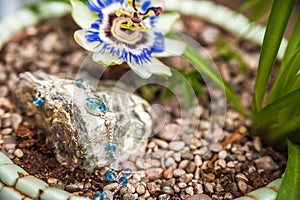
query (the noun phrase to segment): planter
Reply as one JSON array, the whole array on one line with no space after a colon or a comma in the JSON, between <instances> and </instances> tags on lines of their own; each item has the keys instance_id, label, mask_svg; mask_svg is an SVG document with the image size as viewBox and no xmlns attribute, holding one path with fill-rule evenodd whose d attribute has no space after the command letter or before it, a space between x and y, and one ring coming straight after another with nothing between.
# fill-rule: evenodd
<instances>
[{"instance_id":1,"label":"planter","mask_svg":"<svg viewBox=\"0 0 300 200\"><path fill-rule=\"evenodd\" d=\"M146 199L157 198L162 199L166 198L197 199L212 197L214 199L232 199L236 197L245 195L255 189L268 185L267 187L253 192L250 196L271 199L275 199L276 193L269 188L278 188L281 180L276 178L280 177L285 165L284 156L268 147L262 147L259 139L250 137L247 130L248 122L230 108L228 110L225 129L211 152L200 158L200 149L207 144L203 136L209 127L209 101L201 100L201 106L196 108L201 115L199 122L201 126L195 138L186 138L183 134L173 142L170 138L170 133L176 131L184 122L179 119L176 107L176 102L171 98L164 101L151 100L151 104L158 102L166 106L168 114L166 127L156 136L150 139L147 148L148 153L153 155L140 158L126 163L141 173L136 173L129 181L128 187L124 187L114 196L119 199L133 199L139 197ZM43 180L35 179L28 183L33 187L29 189L14 185L14 181L21 175L15 172L20 172L27 177L27 173L15 165L2 153L0 159L0 166L9 165L16 169L11 173L4 170L0 171L2 189L0 193L0 197L8 197L23 198L29 196L34 199L40 194L42 199L84 199L84 197L75 197L74 194L92 197L97 190L114 190L114 183L108 183L104 178L105 170L99 168L90 174L80 167L60 166L55 159L52 147L47 145L44 133L28 125L27 119L22 119L17 123L5 126L5 120L9 115L20 117L10 100L10 96L5 94L1 103L3 114L1 114L2 134L11 130L7 135L12 135L19 140L13 147L7 145L1 149L17 164L30 173ZM11 72L5 71L14 78L14 74L29 70L33 71L40 70L53 74L64 73L74 74L87 53L71 42L72 31L78 28L72 23L69 16L57 19L52 19L42 23L37 27L32 26L42 19L62 15L69 11L68 5L59 3L39 3L35 8L35 12L27 8L20 11L0 24L0 30L7 30L0 36L0 46L6 45L1 51L7 56L1 59L6 61L1 64L5 67L10 60L14 65ZM213 55L223 75L227 73L227 78L233 80L233 84L241 90L252 86L242 83L245 76L239 71L235 60L228 64L215 51L217 40L210 35L224 35L231 41L235 41L233 34L245 37L260 44L264 27L255 27L245 34L250 27L247 19L240 15L233 15L232 11L207 1L202 2L173 0L174 3L166 5L166 9L178 11L186 15L180 23L174 25L178 30L189 33L199 39ZM251 64L248 59L247 64L254 68L257 64L258 46L246 40L239 42L242 51L253 51L254 55L250 56ZM27 57L27 64L12 61L18 51L17 44L26 49L21 54L22 59ZM168 59L164 60L178 68L187 65L179 60ZM3 177L14 174L13 183L5 182ZM246 105L251 95L250 91L242 94ZM65 25L61 27L53 25L62 20ZM66 46L60 46L59 41L68 41ZM208 21L204 21L187 15L195 15ZM65 59L58 58L57 51L63 54ZM34 165L29 161L30 157L38 161ZM31 50L36 45L41 45L41 49ZM70 193L57 189L48 186L58 187L66 190ZM63 32L68 30L67 34L63 33L57 34L57 30ZM189 29L185 30L185 24L190 24ZM38 188L45 192L37 194ZM197 35L198 28L204 31ZM19 33L25 26L27 31ZM217 23L222 29L212 25ZM242 75L233 77L232 73ZM248 73L253 76L253 69ZM252 199L249 197L242 197L242 199ZM211 13L217 13L212 18ZM20 20L24 23L14 23ZM227 67L234 68L228 71ZM32 60L31 55L37 59ZM6 145L8 140L6 136Z\"/></svg>"}]
</instances>

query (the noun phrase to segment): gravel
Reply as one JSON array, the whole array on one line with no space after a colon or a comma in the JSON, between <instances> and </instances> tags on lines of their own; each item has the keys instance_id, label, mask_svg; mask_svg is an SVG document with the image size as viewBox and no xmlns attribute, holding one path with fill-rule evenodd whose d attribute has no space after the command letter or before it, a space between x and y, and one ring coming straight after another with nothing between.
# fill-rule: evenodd
<instances>
[{"instance_id":1,"label":"gravel","mask_svg":"<svg viewBox=\"0 0 300 200\"><path fill-rule=\"evenodd\" d=\"M248 131L251 121L245 119L229 107L226 116L225 125L222 135L209 153L208 151L211 147L208 131L211 127L209 104L208 100L201 100L201 106L192 107L190 112L197 112L202 116L195 122L191 122L187 127L192 128L196 124L200 124L196 132L192 134L186 134L189 130L181 131L182 125L189 123L179 118L180 110L175 100L171 98L158 103L166 103L167 119L166 124L162 130L149 140L146 150L148 154L132 159L123 163L123 167L129 167L136 172L129 181L128 187L123 187L116 195L121 199L170 199L175 200L183 199L192 200L231 199L241 196L254 189L265 185L281 175L285 166L285 157L269 147L265 148L258 137L251 138ZM43 177L49 184L77 193L91 197L96 191L111 190L117 187L117 183L108 183L104 178L104 172L98 169L93 173L89 173L79 168L69 166L61 166L57 163L51 146L47 146L46 138L41 129L37 131L28 118L24 119L12 103L7 79L12 75L27 70L33 71L40 70L50 73L77 73L78 65L88 54L72 42L72 34L74 27L60 21L69 18L60 18L53 24L45 25L40 29L35 29L35 34L21 41L16 39L8 44L1 52L0 67L0 149L18 164L24 166L25 170L39 177ZM228 35L210 24L209 28L205 28L205 33L193 35L215 56L217 66L222 66L222 73L227 73L227 79L234 81L234 87L247 92L242 95L244 104L249 104L246 97L251 96L248 82L243 81L244 76L237 76L239 69L214 54L215 34ZM196 30L200 32L206 26L205 22L193 19L183 22L185 34L194 34ZM167 58L166 63L171 62L175 69L188 64ZM65 25L61 28L68 29L68 35L62 35L63 31L56 31L57 21ZM190 22L199 27L191 32ZM230 140L233 136L239 135L238 140ZM35 163L28 163L29 159L38 161ZM250 53L241 48L245 55ZM208 90L204 86L204 93ZM61 42L67 40L71 42Z\"/></svg>"}]
</instances>

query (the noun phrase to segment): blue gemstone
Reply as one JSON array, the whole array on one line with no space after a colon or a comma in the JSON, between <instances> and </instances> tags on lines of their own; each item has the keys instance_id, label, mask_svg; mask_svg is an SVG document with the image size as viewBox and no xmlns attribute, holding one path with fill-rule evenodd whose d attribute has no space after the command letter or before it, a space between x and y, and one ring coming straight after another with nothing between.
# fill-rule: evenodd
<instances>
[{"instance_id":1,"label":"blue gemstone","mask_svg":"<svg viewBox=\"0 0 300 200\"><path fill-rule=\"evenodd\" d=\"M103 193L99 192L98 192L93 196L93 200L105 200L105 195Z\"/></svg>"},{"instance_id":2,"label":"blue gemstone","mask_svg":"<svg viewBox=\"0 0 300 200\"><path fill-rule=\"evenodd\" d=\"M122 170L123 174L125 177L129 177L131 175L132 171L130 168L125 168L123 171Z\"/></svg>"},{"instance_id":3,"label":"blue gemstone","mask_svg":"<svg viewBox=\"0 0 300 200\"><path fill-rule=\"evenodd\" d=\"M121 186L127 186L128 182L128 179L124 176L123 176L118 180L118 184Z\"/></svg>"},{"instance_id":4,"label":"blue gemstone","mask_svg":"<svg viewBox=\"0 0 300 200\"><path fill-rule=\"evenodd\" d=\"M114 144L106 144L106 151L109 153L115 153L116 151L116 145Z\"/></svg>"},{"instance_id":5,"label":"blue gemstone","mask_svg":"<svg viewBox=\"0 0 300 200\"><path fill-rule=\"evenodd\" d=\"M86 108L89 112L96 115L100 115L101 113L105 113L107 109L105 103L101 100L97 98L86 98L85 102Z\"/></svg>"},{"instance_id":6,"label":"blue gemstone","mask_svg":"<svg viewBox=\"0 0 300 200\"><path fill-rule=\"evenodd\" d=\"M80 79L76 79L75 84L78 88L81 88L82 87L83 79L79 78Z\"/></svg>"},{"instance_id":7,"label":"blue gemstone","mask_svg":"<svg viewBox=\"0 0 300 200\"><path fill-rule=\"evenodd\" d=\"M33 103L34 105L39 107L40 106L44 104L44 99L39 97L35 97L33 101Z\"/></svg>"},{"instance_id":8,"label":"blue gemstone","mask_svg":"<svg viewBox=\"0 0 300 200\"><path fill-rule=\"evenodd\" d=\"M113 182L117 177L117 176L116 172L112 171L108 171L106 174L106 178L109 182Z\"/></svg>"}]
</instances>

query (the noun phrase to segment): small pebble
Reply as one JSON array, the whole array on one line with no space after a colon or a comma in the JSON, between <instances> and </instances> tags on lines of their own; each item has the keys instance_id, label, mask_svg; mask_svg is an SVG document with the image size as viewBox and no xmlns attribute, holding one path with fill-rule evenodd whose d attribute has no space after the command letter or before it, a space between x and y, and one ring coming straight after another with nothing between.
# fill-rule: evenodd
<instances>
[{"instance_id":1,"label":"small pebble","mask_svg":"<svg viewBox=\"0 0 300 200\"><path fill-rule=\"evenodd\" d=\"M197 194L192 196L191 196L186 199L187 200L212 200L208 195L204 194Z\"/></svg>"},{"instance_id":2,"label":"small pebble","mask_svg":"<svg viewBox=\"0 0 300 200\"><path fill-rule=\"evenodd\" d=\"M181 183L182 182L187 183L191 181L193 178L193 174L185 174L179 177L181 178L179 179Z\"/></svg>"},{"instance_id":3,"label":"small pebble","mask_svg":"<svg viewBox=\"0 0 300 200\"><path fill-rule=\"evenodd\" d=\"M246 162L246 157L243 155L238 155L237 157L238 161L244 162L245 160Z\"/></svg>"},{"instance_id":4,"label":"small pebble","mask_svg":"<svg viewBox=\"0 0 300 200\"><path fill-rule=\"evenodd\" d=\"M236 180L243 180L247 182L248 180L246 176L244 174L240 173L235 176L236 178Z\"/></svg>"},{"instance_id":5,"label":"small pebble","mask_svg":"<svg viewBox=\"0 0 300 200\"><path fill-rule=\"evenodd\" d=\"M173 188L173 189L175 193L179 193L181 191L179 186L178 185L174 185Z\"/></svg>"},{"instance_id":6,"label":"small pebble","mask_svg":"<svg viewBox=\"0 0 300 200\"><path fill-rule=\"evenodd\" d=\"M163 173L163 177L166 179L170 179L173 178L173 169L171 168L167 168L169 169L164 169Z\"/></svg>"},{"instance_id":7,"label":"small pebble","mask_svg":"<svg viewBox=\"0 0 300 200\"><path fill-rule=\"evenodd\" d=\"M194 188L192 187L187 187L185 191L186 193L190 195L194 195Z\"/></svg>"},{"instance_id":8,"label":"small pebble","mask_svg":"<svg viewBox=\"0 0 300 200\"><path fill-rule=\"evenodd\" d=\"M202 194L203 192L203 188L202 184L197 184L194 186L197 194Z\"/></svg>"},{"instance_id":9,"label":"small pebble","mask_svg":"<svg viewBox=\"0 0 300 200\"><path fill-rule=\"evenodd\" d=\"M159 168L151 168L146 170L146 175L149 180L152 180L161 179L163 174L163 169Z\"/></svg>"},{"instance_id":10,"label":"small pebble","mask_svg":"<svg viewBox=\"0 0 300 200\"><path fill-rule=\"evenodd\" d=\"M172 166L176 163L175 162L174 158L170 157L166 159L168 160L165 161L165 166L168 167Z\"/></svg>"},{"instance_id":11,"label":"small pebble","mask_svg":"<svg viewBox=\"0 0 300 200\"><path fill-rule=\"evenodd\" d=\"M226 150L223 150L218 153L218 158L221 159L225 159L227 155L227 154Z\"/></svg>"},{"instance_id":12,"label":"small pebble","mask_svg":"<svg viewBox=\"0 0 300 200\"><path fill-rule=\"evenodd\" d=\"M167 148L169 144L165 141L160 139L153 139L152 141L158 145L159 147L163 148Z\"/></svg>"},{"instance_id":13,"label":"small pebble","mask_svg":"<svg viewBox=\"0 0 300 200\"><path fill-rule=\"evenodd\" d=\"M67 185L65 188L66 191L71 192L77 192L82 190L83 189L83 185L81 184L69 184L71 185Z\"/></svg>"},{"instance_id":14,"label":"small pebble","mask_svg":"<svg viewBox=\"0 0 300 200\"><path fill-rule=\"evenodd\" d=\"M183 182L179 182L181 183L178 183L178 187L182 189L182 188L186 188L187 186L187 184Z\"/></svg>"},{"instance_id":15,"label":"small pebble","mask_svg":"<svg viewBox=\"0 0 300 200\"><path fill-rule=\"evenodd\" d=\"M170 195L174 195L174 193L173 189L169 186L165 186L164 188L163 186L162 192L163 192Z\"/></svg>"},{"instance_id":16,"label":"small pebble","mask_svg":"<svg viewBox=\"0 0 300 200\"><path fill-rule=\"evenodd\" d=\"M241 192L245 194L247 191L248 186L247 185L243 180L239 180L238 183L238 187Z\"/></svg>"},{"instance_id":17,"label":"small pebble","mask_svg":"<svg viewBox=\"0 0 300 200\"><path fill-rule=\"evenodd\" d=\"M187 165L185 170L187 171L185 172L192 173L194 172L196 168L196 164L193 162L189 162L188 165Z\"/></svg>"},{"instance_id":18,"label":"small pebble","mask_svg":"<svg viewBox=\"0 0 300 200\"><path fill-rule=\"evenodd\" d=\"M18 158L22 158L24 155L23 151L21 149L17 149L14 151L14 155Z\"/></svg>"},{"instance_id":19,"label":"small pebble","mask_svg":"<svg viewBox=\"0 0 300 200\"><path fill-rule=\"evenodd\" d=\"M205 182L205 188L207 192L212 193L214 192L213 185L212 184L207 182L206 184Z\"/></svg>"},{"instance_id":20,"label":"small pebble","mask_svg":"<svg viewBox=\"0 0 300 200\"><path fill-rule=\"evenodd\" d=\"M180 162L178 168L181 169L185 169L189 163L191 161L187 160L184 160Z\"/></svg>"},{"instance_id":21,"label":"small pebble","mask_svg":"<svg viewBox=\"0 0 300 200\"><path fill-rule=\"evenodd\" d=\"M218 165L223 168L226 168L226 161L222 159L221 159L219 160L218 161Z\"/></svg>"},{"instance_id":22,"label":"small pebble","mask_svg":"<svg viewBox=\"0 0 300 200\"><path fill-rule=\"evenodd\" d=\"M233 195L230 193L225 193L224 198L225 200L229 200L233 199Z\"/></svg>"},{"instance_id":23,"label":"small pebble","mask_svg":"<svg viewBox=\"0 0 300 200\"><path fill-rule=\"evenodd\" d=\"M262 145L261 141L259 137L255 137L253 141L253 146L256 151L259 152L261 151Z\"/></svg>"},{"instance_id":24,"label":"small pebble","mask_svg":"<svg viewBox=\"0 0 300 200\"><path fill-rule=\"evenodd\" d=\"M169 141L178 140L180 139L179 135L179 131L180 127L176 124L172 123L174 124L166 124L163 129L158 135L159 137L165 141Z\"/></svg>"},{"instance_id":25,"label":"small pebble","mask_svg":"<svg viewBox=\"0 0 300 200\"><path fill-rule=\"evenodd\" d=\"M224 191L224 190L223 186L219 183L217 183L216 186L216 192L220 193L220 192Z\"/></svg>"},{"instance_id":26,"label":"small pebble","mask_svg":"<svg viewBox=\"0 0 300 200\"><path fill-rule=\"evenodd\" d=\"M109 184L105 186L104 186L103 190L110 190L111 191L117 188L118 187L118 183L111 183Z\"/></svg>"},{"instance_id":27,"label":"small pebble","mask_svg":"<svg viewBox=\"0 0 300 200\"><path fill-rule=\"evenodd\" d=\"M5 86L0 86L0 97L6 97L8 95L9 91L7 87Z\"/></svg>"},{"instance_id":28,"label":"small pebble","mask_svg":"<svg viewBox=\"0 0 300 200\"><path fill-rule=\"evenodd\" d=\"M147 147L148 149L152 149L156 147L156 143L152 141L148 143Z\"/></svg>"},{"instance_id":29,"label":"small pebble","mask_svg":"<svg viewBox=\"0 0 300 200\"><path fill-rule=\"evenodd\" d=\"M268 156L264 156L264 157L259 158L254 161L256 165L257 168L259 169L270 170L274 170L278 168L278 165L274 162L272 158Z\"/></svg>"},{"instance_id":30,"label":"small pebble","mask_svg":"<svg viewBox=\"0 0 300 200\"><path fill-rule=\"evenodd\" d=\"M150 194L154 194L156 191L156 184L154 182L150 182L148 183L147 184L147 188L150 193Z\"/></svg>"},{"instance_id":31,"label":"small pebble","mask_svg":"<svg viewBox=\"0 0 300 200\"><path fill-rule=\"evenodd\" d=\"M170 198L171 197L167 194L161 194L160 196L159 194L158 200L169 200Z\"/></svg>"},{"instance_id":32,"label":"small pebble","mask_svg":"<svg viewBox=\"0 0 300 200\"><path fill-rule=\"evenodd\" d=\"M146 189L144 185L140 183L138 185L137 183L136 190L139 195L143 195L145 193Z\"/></svg>"},{"instance_id":33,"label":"small pebble","mask_svg":"<svg viewBox=\"0 0 300 200\"><path fill-rule=\"evenodd\" d=\"M137 173L134 173L132 177L133 179L134 180L138 182L142 181L141 180L141 176Z\"/></svg>"},{"instance_id":34,"label":"small pebble","mask_svg":"<svg viewBox=\"0 0 300 200\"><path fill-rule=\"evenodd\" d=\"M57 184L58 180L54 178L51 178L47 179L48 184Z\"/></svg>"},{"instance_id":35,"label":"small pebble","mask_svg":"<svg viewBox=\"0 0 300 200\"><path fill-rule=\"evenodd\" d=\"M13 129L11 128L6 128L2 130L1 133L3 135L8 135L12 133L13 131Z\"/></svg>"},{"instance_id":36,"label":"small pebble","mask_svg":"<svg viewBox=\"0 0 300 200\"><path fill-rule=\"evenodd\" d=\"M139 157L139 158L136 159L136 166L141 169L144 169L145 167L145 160L144 159Z\"/></svg>"},{"instance_id":37,"label":"small pebble","mask_svg":"<svg viewBox=\"0 0 300 200\"><path fill-rule=\"evenodd\" d=\"M185 145L186 144L182 141L173 141L169 143L169 149L175 151L179 151L183 149Z\"/></svg>"},{"instance_id":38,"label":"small pebble","mask_svg":"<svg viewBox=\"0 0 300 200\"><path fill-rule=\"evenodd\" d=\"M0 110L0 116L2 116L5 112L1 107Z\"/></svg>"},{"instance_id":39,"label":"small pebble","mask_svg":"<svg viewBox=\"0 0 300 200\"><path fill-rule=\"evenodd\" d=\"M173 178L165 181L164 182L162 185L163 186L168 186L173 187L175 185L176 181L176 180L177 179Z\"/></svg>"},{"instance_id":40,"label":"small pebble","mask_svg":"<svg viewBox=\"0 0 300 200\"><path fill-rule=\"evenodd\" d=\"M195 165L197 166L201 166L202 164L202 160L200 156L198 155L197 154L194 158Z\"/></svg>"},{"instance_id":41,"label":"small pebble","mask_svg":"<svg viewBox=\"0 0 300 200\"><path fill-rule=\"evenodd\" d=\"M125 193L123 196L123 200L135 200L139 197L137 195L128 193Z\"/></svg>"},{"instance_id":42,"label":"small pebble","mask_svg":"<svg viewBox=\"0 0 300 200\"><path fill-rule=\"evenodd\" d=\"M194 175L194 179L197 180L200 178L200 167L196 167L196 169Z\"/></svg>"},{"instance_id":43,"label":"small pebble","mask_svg":"<svg viewBox=\"0 0 300 200\"><path fill-rule=\"evenodd\" d=\"M21 124L23 120L22 116L18 113L14 113L11 115L12 125L13 129L16 130L18 129L20 124Z\"/></svg>"},{"instance_id":44,"label":"small pebble","mask_svg":"<svg viewBox=\"0 0 300 200\"><path fill-rule=\"evenodd\" d=\"M222 149L222 145L218 143L216 144L215 144L212 150L214 152L220 152Z\"/></svg>"},{"instance_id":45,"label":"small pebble","mask_svg":"<svg viewBox=\"0 0 300 200\"><path fill-rule=\"evenodd\" d=\"M183 153L181 157L182 157L182 159L190 160L194 159L194 155L193 154L189 152L184 152L186 153Z\"/></svg>"},{"instance_id":46,"label":"small pebble","mask_svg":"<svg viewBox=\"0 0 300 200\"><path fill-rule=\"evenodd\" d=\"M173 176L177 178L178 177L182 176L183 175L187 173L182 169L175 169L173 172Z\"/></svg>"},{"instance_id":47,"label":"small pebble","mask_svg":"<svg viewBox=\"0 0 300 200\"><path fill-rule=\"evenodd\" d=\"M210 174L202 174L203 179L208 180L206 181L211 181L215 180L215 175L212 173L208 173Z\"/></svg>"},{"instance_id":48,"label":"small pebble","mask_svg":"<svg viewBox=\"0 0 300 200\"><path fill-rule=\"evenodd\" d=\"M232 168L236 167L235 166L234 162L233 161L229 161L227 164L227 167Z\"/></svg>"},{"instance_id":49,"label":"small pebble","mask_svg":"<svg viewBox=\"0 0 300 200\"><path fill-rule=\"evenodd\" d=\"M173 155L173 157L176 162L180 162L181 160L181 154L177 152L176 151Z\"/></svg>"}]
</instances>

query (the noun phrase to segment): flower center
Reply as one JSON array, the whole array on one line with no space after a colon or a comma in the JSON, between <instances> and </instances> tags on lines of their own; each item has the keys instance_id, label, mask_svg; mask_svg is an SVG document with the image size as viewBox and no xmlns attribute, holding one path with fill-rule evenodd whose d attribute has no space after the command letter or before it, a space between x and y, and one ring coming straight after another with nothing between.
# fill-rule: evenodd
<instances>
[{"instance_id":1,"label":"flower center","mask_svg":"<svg viewBox=\"0 0 300 200\"><path fill-rule=\"evenodd\" d=\"M163 11L162 7L149 7L145 12L141 12L138 8L142 6L135 1L137 0L128 0L128 4L132 6L133 10L131 13L123 10L119 10L115 13L117 17L126 16L131 19L126 24L122 24L122 28L124 29L135 30L139 30L144 31L142 30L147 30L147 28L144 23L143 20L144 20L153 15L153 14L157 16L161 14Z\"/></svg>"},{"instance_id":2,"label":"flower center","mask_svg":"<svg viewBox=\"0 0 300 200\"><path fill-rule=\"evenodd\" d=\"M136 43L142 39L142 33L139 31L128 29L124 28L124 24L125 26L132 21L131 20L131 19L127 17L117 17L119 18L115 18L112 25L111 30L112 35L119 41L132 45L136 44ZM135 26L134 23L133 26Z\"/></svg>"}]
</instances>

